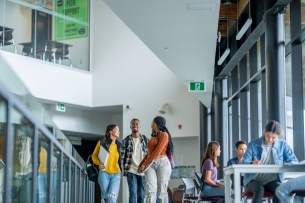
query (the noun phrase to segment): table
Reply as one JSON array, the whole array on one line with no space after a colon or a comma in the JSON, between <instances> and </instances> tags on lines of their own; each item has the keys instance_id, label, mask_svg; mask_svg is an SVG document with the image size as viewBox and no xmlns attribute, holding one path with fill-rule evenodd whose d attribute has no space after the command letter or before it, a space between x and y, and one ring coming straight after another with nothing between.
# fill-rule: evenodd
<instances>
[{"instance_id":1,"label":"table","mask_svg":"<svg viewBox=\"0 0 305 203\"><path fill-rule=\"evenodd\" d=\"M272 173L293 172L303 172L304 174L305 169L305 165L261 165L241 164L236 164L224 168L225 180L225 202L227 203L231 203L231 195L230 190L231 192L230 175L234 173L234 187L235 185L234 191L241 191L240 184L240 174L243 173ZM235 203L240 202L241 196L240 192L236 192L234 195Z\"/></svg>"},{"instance_id":2,"label":"table","mask_svg":"<svg viewBox=\"0 0 305 203\"><path fill-rule=\"evenodd\" d=\"M6 31L10 30L13 31L14 29L3 26L0 25L0 32Z\"/></svg>"},{"instance_id":3,"label":"table","mask_svg":"<svg viewBox=\"0 0 305 203\"><path fill-rule=\"evenodd\" d=\"M60 42L49 40L40 40L42 39L38 40L37 39L36 44L35 42L31 42L19 43L19 45L30 48L32 53L31 54L35 53L36 52L34 48L35 44L36 45L36 50L43 50L43 60L45 60L45 56L48 51L49 50L56 49L60 48L67 49L70 47L72 47L72 45L67 44ZM54 60L55 62L55 57ZM52 54L53 56L53 53Z\"/></svg>"}]
</instances>

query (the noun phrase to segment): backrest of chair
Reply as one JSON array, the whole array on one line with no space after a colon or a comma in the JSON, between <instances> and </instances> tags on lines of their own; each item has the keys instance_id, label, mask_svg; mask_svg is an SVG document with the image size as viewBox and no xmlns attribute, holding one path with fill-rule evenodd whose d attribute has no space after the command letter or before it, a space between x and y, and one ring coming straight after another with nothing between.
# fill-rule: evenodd
<instances>
[{"instance_id":1,"label":"backrest of chair","mask_svg":"<svg viewBox=\"0 0 305 203\"><path fill-rule=\"evenodd\" d=\"M195 188L194 181L192 179L188 178L182 178L182 180L185 186L185 194L189 194L191 195L195 194Z\"/></svg>"},{"instance_id":2,"label":"backrest of chair","mask_svg":"<svg viewBox=\"0 0 305 203\"><path fill-rule=\"evenodd\" d=\"M68 47L65 47L61 48L57 48L55 52L56 55L65 56L69 54L69 52Z\"/></svg>"},{"instance_id":3,"label":"backrest of chair","mask_svg":"<svg viewBox=\"0 0 305 203\"><path fill-rule=\"evenodd\" d=\"M202 175L201 172L195 172L195 175L197 180L200 185L201 188L203 184L201 177L202 179Z\"/></svg>"},{"instance_id":4,"label":"backrest of chair","mask_svg":"<svg viewBox=\"0 0 305 203\"><path fill-rule=\"evenodd\" d=\"M2 32L0 36L1 39L4 38L4 41L8 41L13 39L13 35L12 34L13 30L6 30Z\"/></svg>"}]
</instances>

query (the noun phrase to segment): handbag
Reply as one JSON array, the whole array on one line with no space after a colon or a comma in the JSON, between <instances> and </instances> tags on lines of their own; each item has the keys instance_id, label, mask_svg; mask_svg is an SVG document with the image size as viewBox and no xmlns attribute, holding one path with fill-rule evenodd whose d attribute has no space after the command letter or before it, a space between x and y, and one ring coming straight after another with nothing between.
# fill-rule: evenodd
<instances>
[{"instance_id":1,"label":"handbag","mask_svg":"<svg viewBox=\"0 0 305 203\"><path fill-rule=\"evenodd\" d=\"M174 169L175 167L174 159L172 154L168 149L167 154L167 155L171 165L171 168Z\"/></svg>"},{"instance_id":2,"label":"handbag","mask_svg":"<svg viewBox=\"0 0 305 203\"><path fill-rule=\"evenodd\" d=\"M86 163L86 169L88 177L89 180L95 182L99 181L98 180L99 169L98 166L93 163L91 155L90 155L87 160Z\"/></svg>"}]
</instances>

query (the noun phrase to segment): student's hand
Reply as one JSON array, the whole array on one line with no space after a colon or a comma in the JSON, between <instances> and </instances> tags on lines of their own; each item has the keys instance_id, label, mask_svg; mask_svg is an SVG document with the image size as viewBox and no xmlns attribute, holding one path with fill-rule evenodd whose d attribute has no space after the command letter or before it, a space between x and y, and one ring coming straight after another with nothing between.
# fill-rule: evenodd
<instances>
[{"instance_id":1,"label":"student's hand","mask_svg":"<svg viewBox=\"0 0 305 203\"><path fill-rule=\"evenodd\" d=\"M105 165L102 163L99 164L99 169L101 170L105 169Z\"/></svg>"},{"instance_id":2,"label":"student's hand","mask_svg":"<svg viewBox=\"0 0 305 203\"><path fill-rule=\"evenodd\" d=\"M251 164L257 165L261 165L261 162L259 160L255 160L251 162L253 163Z\"/></svg>"},{"instance_id":3,"label":"student's hand","mask_svg":"<svg viewBox=\"0 0 305 203\"><path fill-rule=\"evenodd\" d=\"M225 186L221 184L219 184L218 187L223 188L225 188Z\"/></svg>"},{"instance_id":4,"label":"student's hand","mask_svg":"<svg viewBox=\"0 0 305 203\"><path fill-rule=\"evenodd\" d=\"M145 166L141 165L143 166L139 166L138 169L137 173L138 172L139 173L143 173L145 169Z\"/></svg>"}]
</instances>

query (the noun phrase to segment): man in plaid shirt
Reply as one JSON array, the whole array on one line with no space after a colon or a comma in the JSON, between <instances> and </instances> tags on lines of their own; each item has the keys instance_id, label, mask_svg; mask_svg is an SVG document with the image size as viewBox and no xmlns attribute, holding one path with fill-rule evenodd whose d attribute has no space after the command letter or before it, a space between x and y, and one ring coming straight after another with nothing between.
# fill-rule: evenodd
<instances>
[{"instance_id":1,"label":"man in plaid shirt","mask_svg":"<svg viewBox=\"0 0 305 203\"><path fill-rule=\"evenodd\" d=\"M132 131L132 134L126 137L122 142L121 155L123 159L123 176L127 176L127 180L129 189L129 203L144 203L145 189L145 180L144 173L139 174L137 171L138 170L138 166L146 154L147 152L147 146L148 138L144 135L142 135L139 131L141 127L139 119L133 118L130 123L130 127Z\"/></svg>"}]
</instances>

